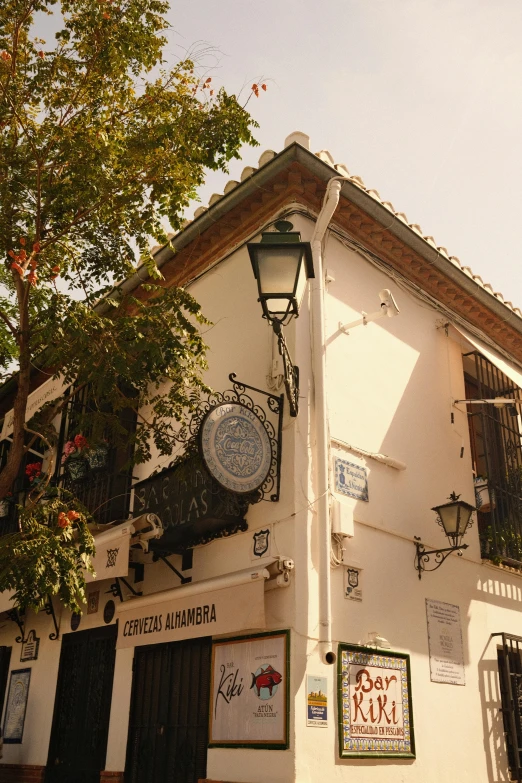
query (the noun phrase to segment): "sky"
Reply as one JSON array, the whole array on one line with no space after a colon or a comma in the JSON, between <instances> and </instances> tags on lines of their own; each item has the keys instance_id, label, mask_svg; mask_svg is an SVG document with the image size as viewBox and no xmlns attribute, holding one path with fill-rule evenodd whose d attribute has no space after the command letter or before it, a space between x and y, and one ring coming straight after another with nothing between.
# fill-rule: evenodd
<instances>
[{"instance_id":1,"label":"sky","mask_svg":"<svg viewBox=\"0 0 522 783\"><path fill-rule=\"evenodd\" d=\"M166 54L171 63L191 52L197 52L201 71L212 77L215 86L224 86L244 103L251 94L250 85L260 80L266 83L268 90L250 98L247 106L260 126L255 135L261 146L242 151L242 162L232 162L229 175L211 172L199 195L204 205L215 191L221 193L228 179L239 179L244 165L255 166L263 149L282 150L286 136L298 129L310 136L312 152L329 149L337 163L344 163L352 174L360 175L366 183L428 234L516 305L522 307L522 255L518 233L522 163L522 7L520 0L372 0L198 0L173 0L168 18L172 26Z\"/></svg>"},{"instance_id":2,"label":"sky","mask_svg":"<svg viewBox=\"0 0 522 783\"><path fill-rule=\"evenodd\" d=\"M325 148L353 174L357 174L428 234L515 304L522 307L522 257L519 234L522 181L522 9L520 0L318 0L212 0L180 0L173 2L169 18L173 28L169 46L169 57L181 56L187 50L210 47L216 51L202 60L214 82L248 98L251 83L260 79L267 83L267 92L249 101L248 107L260 126L255 135L261 147L243 150L243 161L231 164L231 178L238 179L245 164L255 166L264 149L282 150L286 136L296 129L309 134L313 153ZM229 176L212 174L200 194L204 204L213 192L221 192Z\"/></svg>"}]
</instances>

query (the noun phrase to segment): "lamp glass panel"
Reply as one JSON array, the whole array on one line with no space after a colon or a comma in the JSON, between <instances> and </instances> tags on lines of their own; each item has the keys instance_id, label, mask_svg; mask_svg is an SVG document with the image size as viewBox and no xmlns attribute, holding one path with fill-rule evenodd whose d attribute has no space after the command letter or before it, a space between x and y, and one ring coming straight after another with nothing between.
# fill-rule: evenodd
<instances>
[{"instance_id":1,"label":"lamp glass panel","mask_svg":"<svg viewBox=\"0 0 522 783\"><path fill-rule=\"evenodd\" d=\"M473 509L462 507L460 509L460 515L458 535L464 535L468 525Z\"/></svg>"},{"instance_id":2,"label":"lamp glass panel","mask_svg":"<svg viewBox=\"0 0 522 783\"><path fill-rule=\"evenodd\" d=\"M272 248L268 245L264 246L260 245L257 251L257 258L259 278L258 282L261 295L265 296L272 293L285 294L292 298L296 287L296 280L299 268L302 252L300 247L292 248L289 244L289 248ZM281 301L278 308L281 309Z\"/></svg>"},{"instance_id":3,"label":"lamp glass panel","mask_svg":"<svg viewBox=\"0 0 522 783\"><path fill-rule=\"evenodd\" d=\"M307 285L308 280L307 279L305 259L305 251L301 249L301 261L299 269L299 275L297 283L296 292L295 296L297 301L298 309L300 309L303 300Z\"/></svg>"},{"instance_id":4,"label":"lamp glass panel","mask_svg":"<svg viewBox=\"0 0 522 783\"><path fill-rule=\"evenodd\" d=\"M290 307L290 302L288 298L267 298L265 301L265 305L267 310L270 315L275 317L282 316L287 313Z\"/></svg>"},{"instance_id":5,"label":"lamp glass panel","mask_svg":"<svg viewBox=\"0 0 522 783\"><path fill-rule=\"evenodd\" d=\"M455 504L439 507L438 512L442 522L446 535L453 536L459 533L458 527L459 525L459 507Z\"/></svg>"}]
</instances>

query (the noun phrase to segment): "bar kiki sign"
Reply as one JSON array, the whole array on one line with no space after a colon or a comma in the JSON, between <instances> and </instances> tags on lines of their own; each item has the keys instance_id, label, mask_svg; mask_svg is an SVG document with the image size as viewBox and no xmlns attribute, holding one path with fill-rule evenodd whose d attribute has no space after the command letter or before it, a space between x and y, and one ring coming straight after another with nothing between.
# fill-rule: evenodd
<instances>
[{"instance_id":1,"label":"bar kiki sign","mask_svg":"<svg viewBox=\"0 0 522 783\"><path fill-rule=\"evenodd\" d=\"M409 656L403 654L379 651L370 648L341 644L339 648L339 714L340 718L339 735L341 757L398 757L415 758L415 753L411 699Z\"/></svg>"}]
</instances>

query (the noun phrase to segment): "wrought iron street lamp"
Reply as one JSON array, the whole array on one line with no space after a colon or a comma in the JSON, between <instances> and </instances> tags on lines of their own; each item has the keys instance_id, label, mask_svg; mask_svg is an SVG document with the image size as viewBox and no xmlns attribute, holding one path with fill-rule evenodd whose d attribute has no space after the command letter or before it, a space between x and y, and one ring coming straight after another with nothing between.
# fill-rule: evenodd
<instances>
[{"instance_id":1,"label":"wrought iron street lamp","mask_svg":"<svg viewBox=\"0 0 522 783\"><path fill-rule=\"evenodd\" d=\"M462 557L462 551L469 546L461 542L472 521L471 514L477 509L468 503L460 500L460 496L452 492L449 498L449 502L433 508L437 515L437 522L442 526L451 546L435 550L426 550L419 537L414 537L416 550L415 565L420 580L423 571L433 571L440 567L451 552L455 552ZM427 567L431 555L434 555L434 566L430 568Z\"/></svg>"},{"instance_id":2,"label":"wrought iron street lamp","mask_svg":"<svg viewBox=\"0 0 522 783\"><path fill-rule=\"evenodd\" d=\"M282 358L285 388L290 408L290 415L295 417L298 413L299 383L299 368L294 366L287 348L282 329L293 317L297 317L308 279L314 276L311 246L309 242L302 242L299 232L292 231L293 226L290 222L281 220L275 223L276 232L263 232L260 243L251 243L247 245L257 286L264 317L272 326L277 337L279 352Z\"/></svg>"}]
</instances>

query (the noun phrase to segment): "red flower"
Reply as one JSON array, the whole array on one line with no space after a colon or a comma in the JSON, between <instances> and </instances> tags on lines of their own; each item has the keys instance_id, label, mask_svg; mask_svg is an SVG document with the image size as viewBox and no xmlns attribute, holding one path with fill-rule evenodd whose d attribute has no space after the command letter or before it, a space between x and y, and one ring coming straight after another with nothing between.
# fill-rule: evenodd
<instances>
[{"instance_id":1,"label":"red flower","mask_svg":"<svg viewBox=\"0 0 522 783\"><path fill-rule=\"evenodd\" d=\"M58 516L58 526L64 529L68 527L70 525L70 521L65 513L66 512L60 512Z\"/></svg>"},{"instance_id":2,"label":"red flower","mask_svg":"<svg viewBox=\"0 0 522 783\"><path fill-rule=\"evenodd\" d=\"M74 438L73 440L74 444L78 450L81 450L88 447L88 443L86 438L81 434L77 434Z\"/></svg>"},{"instance_id":3,"label":"red flower","mask_svg":"<svg viewBox=\"0 0 522 783\"><path fill-rule=\"evenodd\" d=\"M37 477L41 476L42 462L31 463L26 465L25 472L28 477L31 482Z\"/></svg>"},{"instance_id":4,"label":"red flower","mask_svg":"<svg viewBox=\"0 0 522 783\"><path fill-rule=\"evenodd\" d=\"M67 513L67 517L71 522L80 517L80 515L77 511L73 510L69 510Z\"/></svg>"}]
</instances>

